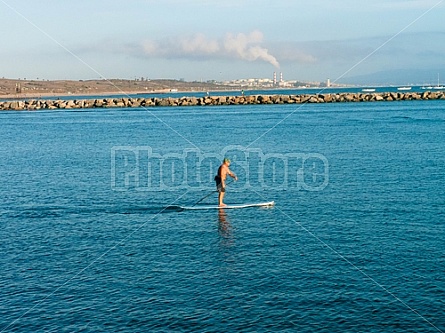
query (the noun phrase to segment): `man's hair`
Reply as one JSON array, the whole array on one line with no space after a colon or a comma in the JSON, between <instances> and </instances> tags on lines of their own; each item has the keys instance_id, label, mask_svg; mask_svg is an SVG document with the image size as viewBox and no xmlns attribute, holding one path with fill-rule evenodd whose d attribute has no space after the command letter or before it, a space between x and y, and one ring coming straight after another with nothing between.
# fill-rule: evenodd
<instances>
[{"instance_id":1,"label":"man's hair","mask_svg":"<svg viewBox=\"0 0 445 333\"><path fill-rule=\"evenodd\" d=\"M230 159L228 158L224 158L223 163L229 162L230 164Z\"/></svg>"}]
</instances>

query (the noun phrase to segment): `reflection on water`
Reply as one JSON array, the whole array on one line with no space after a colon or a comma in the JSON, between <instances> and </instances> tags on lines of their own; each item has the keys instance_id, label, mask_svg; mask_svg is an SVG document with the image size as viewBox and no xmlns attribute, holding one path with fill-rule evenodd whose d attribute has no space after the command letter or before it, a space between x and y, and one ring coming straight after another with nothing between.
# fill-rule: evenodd
<instances>
[{"instance_id":1,"label":"reflection on water","mask_svg":"<svg viewBox=\"0 0 445 333\"><path fill-rule=\"evenodd\" d=\"M235 240L234 229L228 216L226 211L223 209L218 209L218 252L221 264L220 268L221 278L223 280L232 280L231 274L237 271L236 267L237 265L237 253L235 245Z\"/></svg>"},{"instance_id":2,"label":"reflection on water","mask_svg":"<svg viewBox=\"0 0 445 333\"><path fill-rule=\"evenodd\" d=\"M232 227L228 218L227 219L227 214L225 210L221 208L221 209L218 210L218 231L220 236L225 239L231 238L232 234Z\"/></svg>"},{"instance_id":3,"label":"reflection on water","mask_svg":"<svg viewBox=\"0 0 445 333\"><path fill-rule=\"evenodd\" d=\"M233 247L234 243L233 227L232 226L225 210L223 209L219 209L218 212L218 228L219 240L219 244L221 248L228 248Z\"/></svg>"}]
</instances>

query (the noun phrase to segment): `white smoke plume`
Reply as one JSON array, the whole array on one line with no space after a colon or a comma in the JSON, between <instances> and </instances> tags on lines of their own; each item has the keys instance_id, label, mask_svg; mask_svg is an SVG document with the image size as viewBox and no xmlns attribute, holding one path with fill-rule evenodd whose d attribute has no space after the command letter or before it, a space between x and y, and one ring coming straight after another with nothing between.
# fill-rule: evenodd
<instances>
[{"instance_id":1,"label":"white smoke plume","mask_svg":"<svg viewBox=\"0 0 445 333\"><path fill-rule=\"evenodd\" d=\"M197 59L209 59L213 58L238 59L249 61L263 61L269 63L278 68L280 65L276 58L269 53L268 49L261 46L263 42L263 34L259 31L254 31L248 34L240 33L235 35L228 33L224 38L216 39L211 39L200 33L191 36L168 39L160 41L147 40L142 43L143 56L154 57Z\"/></svg>"},{"instance_id":2,"label":"white smoke plume","mask_svg":"<svg viewBox=\"0 0 445 333\"><path fill-rule=\"evenodd\" d=\"M227 34L224 40L224 50L230 54L235 54L238 58L250 61L261 60L271 63L274 66L278 68L279 64L276 58L270 54L268 50L258 45L258 44L262 43L263 38L263 34L259 31L255 31L247 35L240 33L234 36L231 34Z\"/></svg>"}]
</instances>

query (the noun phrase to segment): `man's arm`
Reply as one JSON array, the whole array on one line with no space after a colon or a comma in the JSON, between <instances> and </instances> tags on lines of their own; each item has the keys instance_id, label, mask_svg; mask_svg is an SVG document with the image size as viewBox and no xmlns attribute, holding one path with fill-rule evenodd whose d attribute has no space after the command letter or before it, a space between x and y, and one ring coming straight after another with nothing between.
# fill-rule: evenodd
<instances>
[{"instance_id":1,"label":"man's arm","mask_svg":"<svg viewBox=\"0 0 445 333\"><path fill-rule=\"evenodd\" d=\"M235 173L234 173L230 170L228 168L228 173L231 177L235 179L236 182L238 179Z\"/></svg>"}]
</instances>

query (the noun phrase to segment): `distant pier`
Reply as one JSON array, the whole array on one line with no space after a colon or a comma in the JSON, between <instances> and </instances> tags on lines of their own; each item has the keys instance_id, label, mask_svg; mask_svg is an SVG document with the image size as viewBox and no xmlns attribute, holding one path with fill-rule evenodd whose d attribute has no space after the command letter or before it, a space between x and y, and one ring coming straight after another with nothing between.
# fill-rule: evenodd
<instances>
[{"instance_id":1,"label":"distant pier","mask_svg":"<svg viewBox=\"0 0 445 333\"><path fill-rule=\"evenodd\" d=\"M15 110L19 111L32 110L57 110L76 109L99 108L134 108L192 106L242 105L271 104L294 104L317 103L349 103L391 101L422 100L445 100L445 91L427 91L423 92L410 92L348 93L330 93L291 95L267 95L235 96L216 96L167 98L125 97L67 100L51 99L37 99L0 101L0 110Z\"/></svg>"}]
</instances>

